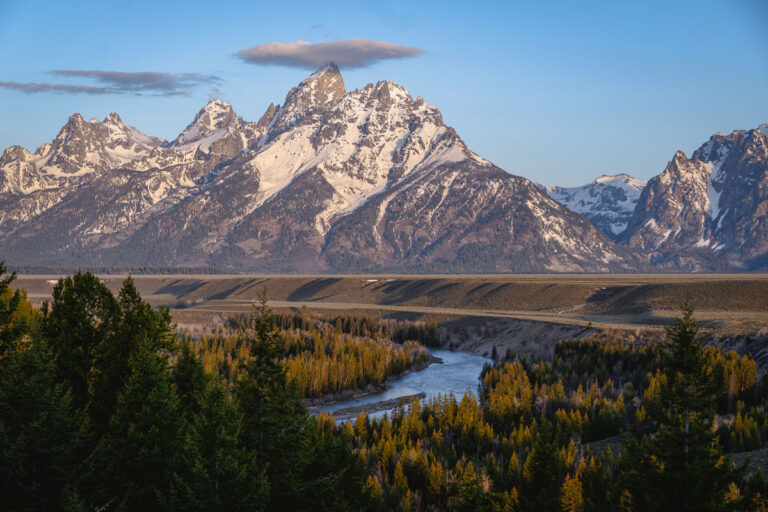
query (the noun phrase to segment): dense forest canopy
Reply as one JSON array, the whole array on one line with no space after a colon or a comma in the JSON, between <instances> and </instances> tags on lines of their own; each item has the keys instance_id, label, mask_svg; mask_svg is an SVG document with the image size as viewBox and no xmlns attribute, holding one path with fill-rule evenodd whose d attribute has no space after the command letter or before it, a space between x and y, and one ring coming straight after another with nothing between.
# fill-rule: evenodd
<instances>
[{"instance_id":1,"label":"dense forest canopy","mask_svg":"<svg viewBox=\"0 0 768 512\"><path fill-rule=\"evenodd\" d=\"M296 386L300 398L317 398L344 391L380 387L389 378L425 364L430 360L424 344L433 345L437 344L436 325L419 322L404 323L354 315L346 315L329 318L322 318L309 314L305 309L300 313L271 314L277 329L281 356L289 381ZM251 316L242 315L230 319L227 326L217 328L214 332L195 336L187 332L182 335L182 343L201 360L206 371L217 374L228 383L236 382L242 374L250 358L250 342L256 335Z\"/></svg>"},{"instance_id":2,"label":"dense forest canopy","mask_svg":"<svg viewBox=\"0 0 768 512\"><path fill-rule=\"evenodd\" d=\"M768 486L762 474L733 463L727 454L756 449L768 441L768 394L754 360L702 344L689 304L669 330L666 344L630 344L608 339L562 341L550 360L529 360L511 355L482 370L476 396L435 396L375 420L362 413L354 422L337 423L331 415L310 416L300 399L381 384L388 377L425 362L425 345L438 343L433 326L346 315L324 319L304 313L272 314L264 300L253 315L233 319L225 329L199 336L176 332L166 309L154 309L141 299L129 277L116 297L91 273L79 273L58 281L50 303L36 311L0 267L0 496L3 510L493 510L526 511L766 510Z\"/></svg>"}]
</instances>

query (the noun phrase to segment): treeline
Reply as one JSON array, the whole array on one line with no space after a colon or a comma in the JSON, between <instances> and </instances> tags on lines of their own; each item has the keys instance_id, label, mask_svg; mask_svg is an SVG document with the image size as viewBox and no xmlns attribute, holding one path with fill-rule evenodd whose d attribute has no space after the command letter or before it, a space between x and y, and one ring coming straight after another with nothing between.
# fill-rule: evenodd
<instances>
[{"instance_id":1,"label":"treeline","mask_svg":"<svg viewBox=\"0 0 768 512\"><path fill-rule=\"evenodd\" d=\"M232 272L220 268L204 266L202 267L178 267L156 266L147 265L143 266L57 266L44 265L16 264L9 263L6 269L21 274L35 274L56 275L69 274L77 272L89 272L97 274L128 274L132 275L151 274L228 274Z\"/></svg>"},{"instance_id":2,"label":"treeline","mask_svg":"<svg viewBox=\"0 0 768 512\"><path fill-rule=\"evenodd\" d=\"M290 384L295 385L301 398L313 398L342 391L363 389L370 385L379 386L388 378L400 374L413 367L427 362L430 356L417 340L430 340L435 328L425 325L383 321L363 316L340 316L326 319L304 312L272 314L278 333L281 356ZM237 382L245 370L251 358L249 342L256 333L253 323L259 320L251 316L240 316L229 321L228 326L212 334L205 334L196 339L186 335L183 342L201 361L206 371L216 374L227 382Z\"/></svg>"},{"instance_id":3,"label":"treeline","mask_svg":"<svg viewBox=\"0 0 768 512\"><path fill-rule=\"evenodd\" d=\"M438 347L442 346L436 323L421 321L402 321L365 315L351 314L324 316L320 316L310 313L306 308L302 308L300 312L280 313L274 314L277 327L284 330L325 330L330 328L338 332L355 336L379 339L388 339L397 343L403 343L410 340L415 341L427 346ZM231 329L241 330L247 329L250 319L250 315L239 315L229 319L228 324Z\"/></svg>"},{"instance_id":4,"label":"treeline","mask_svg":"<svg viewBox=\"0 0 768 512\"><path fill-rule=\"evenodd\" d=\"M92 274L84 273L61 279L54 288L52 302L37 313L19 293L7 291L14 275L0 279L0 500L2 510L102 510L376 510L382 503L368 484L368 475L344 434L310 416L290 384L281 360L283 352L273 319L263 307L252 326L253 337L243 341L249 355L241 372L231 382L207 371L188 345L179 345L167 309L156 310L140 299L131 279L125 281L117 298Z\"/></svg>"}]
</instances>

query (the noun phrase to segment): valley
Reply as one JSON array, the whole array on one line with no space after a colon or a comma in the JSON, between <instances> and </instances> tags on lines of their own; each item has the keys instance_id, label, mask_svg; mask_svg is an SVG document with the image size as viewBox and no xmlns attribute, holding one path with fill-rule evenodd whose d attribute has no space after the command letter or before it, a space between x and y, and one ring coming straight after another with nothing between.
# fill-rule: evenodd
<instances>
[{"instance_id":1,"label":"valley","mask_svg":"<svg viewBox=\"0 0 768 512\"><path fill-rule=\"evenodd\" d=\"M768 359L768 274L752 274L472 275L359 275L342 274L301 276L279 275L136 275L134 280L142 296L154 306L168 306L176 324L190 329L216 326L232 315L251 312L262 290L266 290L270 306L277 311L306 308L315 313L355 312L405 319L420 319L438 323L445 344L473 354L489 357L494 349L502 356L507 350L530 355L551 355L556 343L563 339L606 335L628 340L662 339L665 326L678 314L680 302L687 294L696 306L696 313L703 330L724 346L752 355L760 362ZM14 284L27 290L29 299L37 305L48 299L58 275L21 275ZM124 275L102 275L101 279L113 292L120 288Z\"/></svg>"}]
</instances>

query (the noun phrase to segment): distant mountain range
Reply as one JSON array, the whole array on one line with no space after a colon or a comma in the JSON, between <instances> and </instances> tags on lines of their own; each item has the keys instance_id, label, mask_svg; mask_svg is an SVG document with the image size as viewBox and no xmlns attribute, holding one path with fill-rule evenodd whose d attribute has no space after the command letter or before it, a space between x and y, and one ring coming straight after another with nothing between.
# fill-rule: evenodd
<instances>
[{"instance_id":1,"label":"distant mountain range","mask_svg":"<svg viewBox=\"0 0 768 512\"><path fill-rule=\"evenodd\" d=\"M111 114L101 121L73 115L54 140L31 153L16 145L5 150L0 160L0 258L15 264L71 266L209 266L238 271L279 272L588 272L670 270L747 269L767 267L766 199L768 188L767 128L715 136L688 160L679 152L663 173L646 184L627 175L603 176L582 188L541 187L524 178L507 173L470 151L454 130L444 124L440 111L393 82L379 82L347 93L338 67L328 64L289 91L282 106L270 105L258 122L245 122L222 100L211 100L173 142L147 136Z\"/></svg>"},{"instance_id":2,"label":"distant mountain range","mask_svg":"<svg viewBox=\"0 0 768 512\"><path fill-rule=\"evenodd\" d=\"M591 222L613 240L625 230L637 204L638 200L646 182L623 173L614 176L603 175L586 185L575 187L564 187L556 186L542 187L551 197L571 210L588 218Z\"/></svg>"}]
</instances>

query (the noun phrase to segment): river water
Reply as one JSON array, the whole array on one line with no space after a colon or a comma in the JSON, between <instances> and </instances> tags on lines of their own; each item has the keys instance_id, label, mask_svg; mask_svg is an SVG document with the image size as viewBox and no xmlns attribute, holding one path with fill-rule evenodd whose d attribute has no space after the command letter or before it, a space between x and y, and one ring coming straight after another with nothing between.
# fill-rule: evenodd
<instances>
[{"instance_id":1,"label":"river water","mask_svg":"<svg viewBox=\"0 0 768 512\"><path fill-rule=\"evenodd\" d=\"M351 407L362 406L386 400L417 394L423 392L428 397L439 394L447 394L452 392L459 400L466 391L477 395L480 374L485 363L490 363L491 359L470 354L437 349L428 349L431 354L442 360L442 363L434 363L422 370L409 373L404 376L388 382L388 389L380 393L365 396L340 402L318 408L317 412L333 412L340 409ZM387 413L391 414L393 408L371 414L370 417L380 417Z\"/></svg>"}]
</instances>

